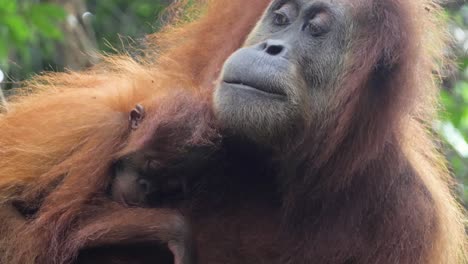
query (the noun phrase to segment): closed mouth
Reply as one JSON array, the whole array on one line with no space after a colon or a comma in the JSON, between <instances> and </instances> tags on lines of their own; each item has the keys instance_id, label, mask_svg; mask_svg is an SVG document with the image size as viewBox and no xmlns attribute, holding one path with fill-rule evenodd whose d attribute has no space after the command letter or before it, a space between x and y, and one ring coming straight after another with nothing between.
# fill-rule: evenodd
<instances>
[{"instance_id":1,"label":"closed mouth","mask_svg":"<svg viewBox=\"0 0 468 264\"><path fill-rule=\"evenodd\" d=\"M266 94L266 95L280 98L284 99L285 96L286 98L286 94L275 91L270 90L272 89L267 89L261 88L257 86L250 85L243 82L233 81L224 81L224 83L230 85L230 86L234 86L238 88L249 90L251 90L262 93Z\"/></svg>"}]
</instances>

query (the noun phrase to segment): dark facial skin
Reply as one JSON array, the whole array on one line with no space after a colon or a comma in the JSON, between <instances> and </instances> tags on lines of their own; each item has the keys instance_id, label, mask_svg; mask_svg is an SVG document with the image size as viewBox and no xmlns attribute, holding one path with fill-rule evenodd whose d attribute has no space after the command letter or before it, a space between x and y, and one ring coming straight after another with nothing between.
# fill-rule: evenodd
<instances>
[{"instance_id":1,"label":"dark facial skin","mask_svg":"<svg viewBox=\"0 0 468 264\"><path fill-rule=\"evenodd\" d=\"M215 114L228 131L248 138L258 143L268 145L275 142L280 138L293 136L302 130L298 124L309 124L322 112L326 111L328 102L333 92L334 82L344 66L346 36L351 30L343 7L329 1L308 1L302 0L288 1L282 0L273 2L261 21L248 39L244 47L232 55L225 64L220 82L214 94Z\"/></svg>"},{"instance_id":2,"label":"dark facial skin","mask_svg":"<svg viewBox=\"0 0 468 264\"><path fill-rule=\"evenodd\" d=\"M110 192L112 199L121 203L133 206L172 207L176 206L190 195L194 186L193 182L195 182L206 173L214 161L216 155L214 147L197 147L180 150L180 153L157 153L161 155L156 155L153 151L144 149L128 155L117 161L114 167L114 178L111 185Z\"/></svg>"},{"instance_id":3,"label":"dark facial skin","mask_svg":"<svg viewBox=\"0 0 468 264\"><path fill-rule=\"evenodd\" d=\"M143 150L129 155L123 158L117 162L114 169L115 173L110 190L110 194L113 200L129 206L144 207L177 207L178 202L182 201L188 196L190 192L187 186L192 181L197 179L203 172L208 163L211 152L205 149L197 149L184 153L183 158L170 161L164 160L160 160L152 156L152 152ZM187 264L194 263L195 256L192 246L191 232L185 224L175 224L169 221L169 224L160 226L162 232L168 233L173 238L167 241L168 249L174 254L174 264Z\"/></svg>"},{"instance_id":4,"label":"dark facial skin","mask_svg":"<svg viewBox=\"0 0 468 264\"><path fill-rule=\"evenodd\" d=\"M183 198L187 193L187 183L189 175L185 170L191 168L190 164L184 164L184 168L176 168L176 164L170 165L166 165L169 167L160 168L158 161L153 159L144 150L130 155L122 159L116 164L115 171L115 178L112 184L111 190L112 198L116 201L129 205L139 206L160 205L166 200L178 200Z\"/></svg>"}]
</instances>

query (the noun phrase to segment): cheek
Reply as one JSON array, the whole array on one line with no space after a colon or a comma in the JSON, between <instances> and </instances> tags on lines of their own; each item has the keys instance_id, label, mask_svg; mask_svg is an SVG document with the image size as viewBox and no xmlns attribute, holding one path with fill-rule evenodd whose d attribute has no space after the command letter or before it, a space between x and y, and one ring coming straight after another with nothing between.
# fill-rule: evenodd
<instances>
[{"instance_id":1,"label":"cheek","mask_svg":"<svg viewBox=\"0 0 468 264\"><path fill-rule=\"evenodd\" d=\"M312 83L306 78L304 73L296 71L290 75L292 79L288 81L287 93L288 95L288 107L295 117L301 122L308 124L317 120L326 113L331 99L332 97L331 90ZM309 71L308 76L312 75ZM302 68L298 66L297 68Z\"/></svg>"},{"instance_id":2,"label":"cheek","mask_svg":"<svg viewBox=\"0 0 468 264\"><path fill-rule=\"evenodd\" d=\"M311 94L312 90L308 84L304 76L299 69L303 68L296 62L290 69L289 74L285 75L282 81L285 90L288 97L289 105L293 108L301 108L301 109L307 105L311 98Z\"/></svg>"},{"instance_id":3,"label":"cheek","mask_svg":"<svg viewBox=\"0 0 468 264\"><path fill-rule=\"evenodd\" d=\"M310 87L306 86L304 82L297 80L294 88L294 92L290 96L290 106L289 104L290 111L297 121L297 122L308 123L312 121L314 115L317 111L316 102L317 104L317 99L312 91Z\"/></svg>"}]
</instances>

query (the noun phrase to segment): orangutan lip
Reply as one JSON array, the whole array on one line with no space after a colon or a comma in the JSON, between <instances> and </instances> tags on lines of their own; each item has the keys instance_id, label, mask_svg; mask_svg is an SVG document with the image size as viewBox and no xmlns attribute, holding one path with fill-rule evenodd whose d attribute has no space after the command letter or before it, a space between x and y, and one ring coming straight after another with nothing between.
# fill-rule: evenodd
<instances>
[{"instance_id":1,"label":"orangutan lip","mask_svg":"<svg viewBox=\"0 0 468 264\"><path fill-rule=\"evenodd\" d=\"M251 90L255 90L255 91L267 94L267 95L283 99L287 95L276 91L272 91L271 89L266 89L251 85L242 82L230 81L224 81L224 83L229 85L237 87L242 89Z\"/></svg>"}]
</instances>

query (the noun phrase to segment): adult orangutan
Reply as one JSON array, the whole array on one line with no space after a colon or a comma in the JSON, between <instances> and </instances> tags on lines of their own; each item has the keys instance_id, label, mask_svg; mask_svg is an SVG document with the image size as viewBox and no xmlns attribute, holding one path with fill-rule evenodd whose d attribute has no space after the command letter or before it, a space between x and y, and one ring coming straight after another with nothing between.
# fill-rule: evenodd
<instances>
[{"instance_id":1,"label":"adult orangutan","mask_svg":"<svg viewBox=\"0 0 468 264\"><path fill-rule=\"evenodd\" d=\"M214 97L215 113L227 136L224 147L230 168L214 178L224 180L210 188L208 198L192 197L196 204L211 205L202 213L192 210L200 260L204 263L461 263L466 240L462 222L463 218L450 192L447 174L425 127L430 122L435 86L433 72L440 62L443 39L437 19L438 6L427 1L286 1L274 1L246 43L246 47L236 52L227 61ZM232 240L232 229L242 234ZM216 207L215 214L209 215L208 210ZM218 203L208 203L217 196ZM248 226L252 222L258 222L253 228ZM220 221L220 228L212 227ZM213 247L221 254L213 253Z\"/></svg>"},{"instance_id":2,"label":"adult orangutan","mask_svg":"<svg viewBox=\"0 0 468 264\"><path fill-rule=\"evenodd\" d=\"M114 261L129 263L164 262L168 252L154 244L166 237L159 231L182 232L176 242L168 245L176 262L195 261L202 263L326 263L341 264L364 263L463 263L466 239L461 211L450 192L450 178L426 128L432 120L438 64L442 59L443 37L438 5L426 0L360 0L356 1L278 0L272 3L242 49L233 54L226 62L213 98L215 121L208 106L211 82L230 49L219 50L243 38L248 24L240 20L241 8L232 14L220 12L232 8L233 1L223 2L220 8L189 30L168 30L162 38L176 44L174 50L164 45L155 68L141 66L124 59L113 62L126 70L47 78L54 86L92 87L83 91L63 87L53 99L45 93L19 100L0 122L7 139L0 139L5 158L0 165L2 193L6 198L2 212L4 241L13 243L0 247L7 251L5 263L55 263ZM119 204L119 191L111 185L127 174L118 170L113 180L114 165L148 152L148 162L159 161L166 150L184 159L201 146L213 147L218 155L201 174L188 181L189 197L167 207L177 207L184 217L168 209L138 209ZM136 130L128 136L128 114L138 102L146 108L146 115ZM243 10L255 13L263 8L260 2L245 2L240 6L257 5ZM122 117L118 118L102 105L121 106ZM129 91L121 75L133 81L136 89ZM150 76L157 76L157 92L146 87L153 87ZM220 145L215 120L222 128ZM195 254L185 254L192 242ZM218 34L201 35L214 29ZM84 104L83 97L96 100Z\"/></svg>"},{"instance_id":3,"label":"adult orangutan","mask_svg":"<svg viewBox=\"0 0 468 264\"><path fill-rule=\"evenodd\" d=\"M466 250L466 236L463 226L463 216L450 192L448 175L443 160L435 149L432 136L427 126L432 123L437 80L434 75L443 59L441 54L444 42L438 6L431 1L382 0L340 1L300 0L275 0L270 6L242 49L233 54L226 63L214 96L215 113L225 132L229 134L225 148L239 150L250 148L268 150L272 157L266 160L276 164L263 163L265 155L256 161L249 161L257 167L276 168L264 175L264 180L274 181L268 193L278 195L279 208L270 207L270 219L277 217L281 220L277 230L281 243L278 261L265 261L274 263L461 263ZM259 175L250 175L244 185L248 182ZM197 222L193 228L203 225ZM280 216L271 213L280 211Z\"/></svg>"},{"instance_id":4,"label":"adult orangutan","mask_svg":"<svg viewBox=\"0 0 468 264\"><path fill-rule=\"evenodd\" d=\"M431 123L437 80L433 73L437 71L444 42L438 6L429 1L405 1L391 0L355 1L277 0L272 3L242 49L233 54L227 61L214 95L214 110L224 136L221 159L228 163L205 175L197 183L203 187L203 194L193 194L184 209L191 218L200 263L462 263L466 244L462 214L450 192L450 181L442 159L434 148L431 134L426 126Z\"/></svg>"}]
</instances>

